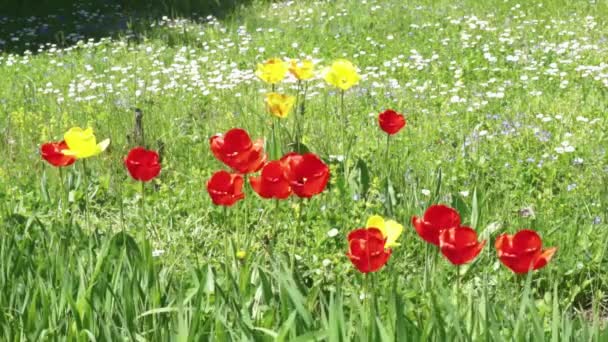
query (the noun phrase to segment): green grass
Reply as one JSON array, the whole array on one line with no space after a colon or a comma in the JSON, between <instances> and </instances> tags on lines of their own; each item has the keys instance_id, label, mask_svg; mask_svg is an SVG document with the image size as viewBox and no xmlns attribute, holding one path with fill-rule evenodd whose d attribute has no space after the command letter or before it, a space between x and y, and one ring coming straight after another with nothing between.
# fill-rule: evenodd
<instances>
[{"instance_id":1,"label":"green grass","mask_svg":"<svg viewBox=\"0 0 608 342\"><path fill-rule=\"evenodd\" d=\"M511 1L343 1L256 2L235 7L221 20L158 21L158 13L133 18L109 40L76 43L67 37L92 20L62 23L61 34L47 37L58 49L27 46L27 29L48 19L12 18L0 28L6 52L0 52L0 219L0 335L2 340L161 340L352 341L467 340L606 341L608 242L608 119L606 106L607 4L578 1L515 2ZM332 165L329 189L302 206L295 201L264 201L247 188L247 198L226 211L213 206L205 190L206 179L223 167L209 152L208 137L236 126L247 129L254 138L271 136L271 117L264 111L263 94L268 88L252 75L257 63L274 56L287 57L312 56L323 67L336 58L348 58L360 68L365 79L346 93L351 177L343 179L344 165L329 157L342 152L339 94L320 79L311 82L306 107L304 144ZM456 206L465 222L490 241L478 259L462 270L462 288L457 292L456 269L420 240L409 223L412 215L421 215L432 202ZM406 228L387 266L368 280L374 294L369 300L360 300L365 280L346 258L346 233L363 225L372 213L399 220ZM94 126L98 138L112 138L110 150L88 161L86 178L80 162L65 170L66 203L58 171L45 164L37 152L40 143L59 139L70 126ZM499 263L492 243L498 234L522 228L538 230L547 246L558 246L557 256L546 268L519 279ZM128 150L135 106L143 111L146 140L150 148L164 146L162 175L147 189L144 220L140 214L139 185L128 177L122 161ZM377 129L376 114L389 107L406 114L408 126L393 139L390 166L384 160L385 136ZM284 153L292 139L293 114L280 128ZM386 173L390 169L394 206L386 201ZM295 240L297 269L287 266ZM283 83L278 89L295 95L295 84ZM576 149L572 152L555 152L566 141ZM300 234L293 239L299 213L303 219ZM243 261L234 256L239 249L248 252ZM340 233L334 238L326 234L335 227ZM9 44L11 31L20 39Z\"/></svg>"}]
</instances>

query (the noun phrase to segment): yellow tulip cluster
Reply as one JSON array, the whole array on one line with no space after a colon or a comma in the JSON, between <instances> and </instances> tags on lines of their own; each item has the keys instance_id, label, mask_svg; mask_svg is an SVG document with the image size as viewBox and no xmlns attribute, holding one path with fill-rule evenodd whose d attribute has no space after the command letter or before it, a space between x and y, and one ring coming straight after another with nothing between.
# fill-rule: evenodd
<instances>
[{"instance_id":1,"label":"yellow tulip cluster","mask_svg":"<svg viewBox=\"0 0 608 342\"><path fill-rule=\"evenodd\" d=\"M256 76L266 83L271 84L273 91L266 95L266 106L269 113L280 118L286 118L293 107L296 100L294 96L274 92L274 86L285 78L288 72L292 74L299 82L310 80L315 76L315 64L310 60L297 61L292 59L288 63L278 58L271 58L257 65ZM324 78L327 83L343 91L347 90L357 84L360 79L357 69L349 60L339 59L333 62L331 66L325 69L324 74Z\"/></svg>"}]
</instances>

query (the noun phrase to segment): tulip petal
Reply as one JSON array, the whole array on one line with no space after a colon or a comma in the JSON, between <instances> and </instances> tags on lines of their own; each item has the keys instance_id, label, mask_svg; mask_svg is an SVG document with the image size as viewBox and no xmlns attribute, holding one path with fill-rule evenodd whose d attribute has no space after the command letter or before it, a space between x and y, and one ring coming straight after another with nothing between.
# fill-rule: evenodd
<instances>
[{"instance_id":1,"label":"tulip petal","mask_svg":"<svg viewBox=\"0 0 608 342\"><path fill-rule=\"evenodd\" d=\"M401 243L396 242L402 233L404 229L402 225L397 222L393 220L389 220L385 222L385 230L383 233L387 239L386 247L392 247L399 246Z\"/></svg>"},{"instance_id":2,"label":"tulip petal","mask_svg":"<svg viewBox=\"0 0 608 342\"><path fill-rule=\"evenodd\" d=\"M378 215L374 215L369 217L366 223L366 227L370 228L371 227L379 228L386 237L384 217Z\"/></svg>"},{"instance_id":3,"label":"tulip petal","mask_svg":"<svg viewBox=\"0 0 608 342\"><path fill-rule=\"evenodd\" d=\"M108 147L110 143L110 139L108 138L97 144L98 151L100 152L100 153L106 150Z\"/></svg>"},{"instance_id":4,"label":"tulip petal","mask_svg":"<svg viewBox=\"0 0 608 342\"><path fill-rule=\"evenodd\" d=\"M548 264L550 262L557 250L557 248L556 247L552 247L545 250L537 257L533 267L534 271L535 270L542 268Z\"/></svg>"}]
</instances>

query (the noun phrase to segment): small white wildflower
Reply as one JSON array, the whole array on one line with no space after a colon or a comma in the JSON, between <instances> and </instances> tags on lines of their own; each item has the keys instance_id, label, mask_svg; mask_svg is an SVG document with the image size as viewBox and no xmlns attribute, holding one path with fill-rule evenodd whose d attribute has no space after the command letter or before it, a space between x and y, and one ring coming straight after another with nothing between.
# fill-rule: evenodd
<instances>
[{"instance_id":1,"label":"small white wildflower","mask_svg":"<svg viewBox=\"0 0 608 342\"><path fill-rule=\"evenodd\" d=\"M332 238L338 235L339 234L339 230L337 228L333 228L327 232L327 236L331 238Z\"/></svg>"},{"instance_id":2,"label":"small white wildflower","mask_svg":"<svg viewBox=\"0 0 608 342\"><path fill-rule=\"evenodd\" d=\"M426 189L422 189L421 192L422 194L426 196L430 196L431 193L430 190Z\"/></svg>"},{"instance_id":3,"label":"small white wildflower","mask_svg":"<svg viewBox=\"0 0 608 342\"><path fill-rule=\"evenodd\" d=\"M325 267L327 267L331 265L331 261L328 259L323 259L322 264Z\"/></svg>"},{"instance_id":4,"label":"small white wildflower","mask_svg":"<svg viewBox=\"0 0 608 342\"><path fill-rule=\"evenodd\" d=\"M165 253L165 251L161 249L156 249L158 250L153 250L152 252L152 256L154 257L158 257Z\"/></svg>"}]
</instances>

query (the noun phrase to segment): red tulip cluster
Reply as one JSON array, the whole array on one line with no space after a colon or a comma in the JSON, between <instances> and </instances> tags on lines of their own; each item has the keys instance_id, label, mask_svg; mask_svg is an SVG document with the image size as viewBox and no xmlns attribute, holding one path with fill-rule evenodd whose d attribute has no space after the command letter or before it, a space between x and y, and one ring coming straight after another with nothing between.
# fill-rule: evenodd
<instances>
[{"instance_id":1,"label":"red tulip cluster","mask_svg":"<svg viewBox=\"0 0 608 342\"><path fill-rule=\"evenodd\" d=\"M457 265L465 264L475 259L484 247L485 241L479 242L476 233L472 228L461 226L461 219L459 213L452 208L442 205L433 205L427 209L422 218L412 216L412 225L420 237L425 241L439 247L441 252L452 264ZM496 241L495 245L499 258L503 264L514 272L519 274L542 268L549 262L556 251L556 247L542 250L542 240L536 232L529 230L522 230L514 235L502 234Z\"/></svg>"},{"instance_id":2,"label":"red tulip cluster","mask_svg":"<svg viewBox=\"0 0 608 342\"><path fill-rule=\"evenodd\" d=\"M412 224L420 237L427 242L440 247L441 252L453 265L462 265L470 262L478 256L485 244L485 241L479 242L476 233L472 228L461 226L461 218L457 211L452 208L442 205L433 205L427 209L423 217L412 217Z\"/></svg>"},{"instance_id":3,"label":"red tulip cluster","mask_svg":"<svg viewBox=\"0 0 608 342\"><path fill-rule=\"evenodd\" d=\"M161 166L159 162L159 156L156 151L148 150L142 147L137 147L130 150L128 154L124 159L124 163L129 173L133 179L144 182L147 182L157 177L161 170ZM77 159L73 156L64 153L64 151L68 151L69 149L65 141L55 142L45 143L40 146L41 157L54 167L65 167L74 164Z\"/></svg>"},{"instance_id":4,"label":"red tulip cluster","mask_svg":"<svg viewBox=\"0 0 608 342\"><path fill-rule=\"evenodd\" d=\"M225 171L216 172L207 183L207 189L214 204L219 205L230 206L244 198L242 187L244 182L242 174L252 173L261 170L260 175L248 177L252 189L261 197L267 199L285 199L293 194L303 198L309 198L320 193L325 189L330 175L328 166L316 155L312 153L308 153L301 155L293 152L285 155L279 160L267 161L267 157L263 149L263 140L252 142L247 132L238 128L230 130L223 135L216 135L210 139L211 149L216 158L238 173L232 174Z\"/></svg>"}]
</instances>

